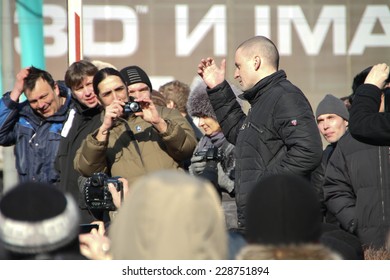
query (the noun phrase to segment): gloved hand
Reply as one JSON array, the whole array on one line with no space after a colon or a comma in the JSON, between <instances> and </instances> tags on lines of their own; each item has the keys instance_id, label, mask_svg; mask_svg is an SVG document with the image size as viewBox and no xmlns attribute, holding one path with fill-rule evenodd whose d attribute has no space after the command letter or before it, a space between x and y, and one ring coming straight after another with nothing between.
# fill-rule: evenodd
<instances>
[{"instance_id":1,"label":"gloved hand","mask_svg":"<svg viewBox=\"0 0 390 280\"><path fill-rule=\"evenodd\" d=\"M191 159L191 164L189 167L189 171L191 175L198 175L202 173L206 165L206 161L203 158L203 156L193 156Z\"/></svg>"},{"instance_id":2,"label":"gloved hand","mask_svg":"<svg viewBox=\"0 0 390 280\"><path fill-rule=\"evenodd\" d=\"M217 164L218 174L218 183L219 187L227 191L229 194L233 192L234 188L234 181L229 178L228 174L225 173L220 162Z\"/></svg>"}]
</instances>

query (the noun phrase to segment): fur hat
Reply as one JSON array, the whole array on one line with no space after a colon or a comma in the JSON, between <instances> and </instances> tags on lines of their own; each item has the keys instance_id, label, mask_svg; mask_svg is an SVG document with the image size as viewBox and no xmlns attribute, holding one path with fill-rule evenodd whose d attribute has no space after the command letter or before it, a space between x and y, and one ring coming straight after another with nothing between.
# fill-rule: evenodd
<instances>
[{"instance_id":1,"label":"fur hat","mask_svg":"<svg viewBox=\"0 0 390 280\"><path fill-rule=\"evenodd\" d=\"M340 99L330 94L327 94L324 98L319 104L316 111L316 120L320 115L325 114L335 114L348 121L349 119L349 113L343 101Z\"/></svg>"},{"instance_id":2,"label":"fur hat","mask_svg":"<svg viewBox=\"0 0 390 280\"><path fill-rule=\"evenodd\" d=\"M207 85L201 79L194 87L191 91L187 102L187 110L190 116L197 117L207 116L217 120L215 113L208 96L207 90Z\"/></svg>"},{"instance_id":3,"label":"fur hat","mask_svg":"<svg viewBox=\"0 0 390 280\"><path fill-rule=\"evenodd\" d=\"M246 211L246 238L249 243L268 245L282 245L306 243L314 243L318 242L321 234L321 218L320 203L316 191L305 178L294 175L271 175L263 179L255 185L248 197Z\"/></svg>"},{"instance_id":4,"label":"fur hat","mask_svg":"<svg viewBox=\"0 0 390 280\"><path fill-rule=\"evenodd\" d=\"M20 184L6 193L0 202L0 238L5 249L13 253L26 254L35 254L52 252L71 243L78 236L79 228L79 211L73 198L69 195L63 193L51 185L43 183L33 182Z\"/></svg>"},{"instance_id":5,"label":"fur hat","mask_svg":"<svg viewBox=\"0 0 390 280\"><path fill-rule=\"evenodd\" d=\"M152 90L152 85L150 80L148 76L144 70L139 67L134 65L135 66L130 66L123 68L120 72L124 79L125 79L127 86L137 83L143 83L147 85L149 88L151 92Z\"/></svg>"}]
</instances>

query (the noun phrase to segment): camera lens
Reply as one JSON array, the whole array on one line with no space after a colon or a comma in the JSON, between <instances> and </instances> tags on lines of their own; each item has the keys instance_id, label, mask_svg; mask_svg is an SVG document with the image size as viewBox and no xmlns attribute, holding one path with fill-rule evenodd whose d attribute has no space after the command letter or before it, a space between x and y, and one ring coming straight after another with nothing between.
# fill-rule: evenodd
<instances>
[{"instance_id":1,"label":"camera lens","mask_svg":"<svg viewBox=\"0 0 390 280\"><path fill-rule=\"evenodd\" d=\"M131 102L129 106L132 112L136 112L140 110L140 107L138 103L136 102Z\"/></svg>"}]
</instances>

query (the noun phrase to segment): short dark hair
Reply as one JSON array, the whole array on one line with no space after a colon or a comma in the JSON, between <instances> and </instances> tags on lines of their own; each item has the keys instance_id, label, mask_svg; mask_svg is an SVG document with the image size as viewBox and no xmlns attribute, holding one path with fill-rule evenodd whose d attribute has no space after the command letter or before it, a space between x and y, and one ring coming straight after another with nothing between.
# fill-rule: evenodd
<instances>
[{"instance_id":1,"label":"short dark hair","mask_svg":"<svg viewBox=\"0 0 390 280\"><path fill-rule=\"evenodd\" d=\"M42 70L33 66L32 65L29 69L29 74L24 78L24 82L23 91L29 90L31 91L35 88L37 80L41 78L45 81L50 85L52 89L54 89L56 84L50 73L44 70Z\"/></svg>"},{"instance_id":2,"label":"short dark hair","mask_svg":"<svg viewBox=\"0 0 390 280\"><path fill-rule=\"evenodd\" d=\"M126 87L126 83L123 77L119 71L113 68L108 67L100 70L94 75L93 82L93 88L96 95L99 95L99 91L98 87L99 83L107 77L110 76L118 76Z\"/></svg>"},{"instance_id":3,"label":"short dark hair","mask_svg":"<svg viewBox=\"0 0 390 280\"><path fill-rule=\"evenodd\" d=\"M65 74L65 78L64 79L66 86L72 89L73 88L77 87L82 84L83 81L86 76L93 76L98 72L98 68L92 63L90 61L84 60L79 60L81 61L77 61L70 65Z\"/></svg>"}]
</instances>

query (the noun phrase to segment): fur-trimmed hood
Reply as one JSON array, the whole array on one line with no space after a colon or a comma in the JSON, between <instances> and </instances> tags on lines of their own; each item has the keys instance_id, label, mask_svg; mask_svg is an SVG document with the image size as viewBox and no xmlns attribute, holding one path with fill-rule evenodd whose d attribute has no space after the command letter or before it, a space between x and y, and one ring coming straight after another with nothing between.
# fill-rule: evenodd
<instances>
[{"instance_id":1,"label":"fur-trimmed hood","mask_svg":"<svg viewBox=\"0 0 390 280\"><path fill-rule=\"evenodd\" d=\"M242 248L235 258L238 260L341 260L342 258L339 254L333 251L321 244L309 243L311 244L287 245L282 245L278 246L272 245L248 245Z\"/></svg>"}]
</instances>

